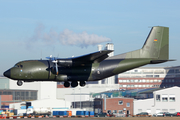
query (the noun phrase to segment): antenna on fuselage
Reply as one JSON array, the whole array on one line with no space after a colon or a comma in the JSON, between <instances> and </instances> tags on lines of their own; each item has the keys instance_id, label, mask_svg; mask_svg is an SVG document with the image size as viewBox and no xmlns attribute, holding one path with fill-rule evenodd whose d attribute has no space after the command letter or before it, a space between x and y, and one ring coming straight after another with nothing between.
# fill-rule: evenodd
<instances>
[{"instance_id":1,"label":"antenna on fuselage","mask_svg":"<svg viewBox=\"0 0 180 120\"><path fill-rule=\"evenodd\" d=\"M41 56L40 60L42 60L42 49L41 52Z\"/></svg>"}]
</instances>

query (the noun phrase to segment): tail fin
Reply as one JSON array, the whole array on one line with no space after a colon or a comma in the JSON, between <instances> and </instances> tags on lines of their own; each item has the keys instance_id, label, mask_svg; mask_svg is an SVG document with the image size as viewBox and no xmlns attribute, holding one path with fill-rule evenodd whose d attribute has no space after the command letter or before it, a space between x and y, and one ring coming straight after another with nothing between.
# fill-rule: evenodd
<instances>
[{"instance_id":1,"label":"tail fin","mask_svg":"<svg viewBox=\"0 0 180 120\"><path fill-rule=\"evenodd\" d=\"M153 27L150 32L142 48L138 50L133 51L118 55L108 58L109 59L129 59L144 58L151 59L151 63L159 63L167 61L169 61L169 29L168 27L164 27L156 26L157 27Z\"/></svg>"},{"instance_id":2,"label":"tail fin","mask_svg":"<svg viewBox=\"0 0 180 120\"><path fill-rule=\"evenodd\" d=\"M144 45L140 51L141 51L140 57L143 58L152 58L158 60L168 60L169 58L169 29L168 27L164 27L156 26L158 27L153 27L150 32L147 38L145 43L144 44Z\"/></svg>"}]
</instances>

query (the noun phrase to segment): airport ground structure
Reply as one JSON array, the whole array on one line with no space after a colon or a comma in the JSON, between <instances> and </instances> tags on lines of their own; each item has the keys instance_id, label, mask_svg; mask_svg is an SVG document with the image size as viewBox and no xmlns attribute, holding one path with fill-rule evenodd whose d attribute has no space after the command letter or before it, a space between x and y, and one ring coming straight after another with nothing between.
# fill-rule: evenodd
<instances>
[{"instance_id":1,"label":"airport ground structure","mask_svg":"<svg viewBox=\"0 0 180 120\"><path fill-rule=\"evenodd\" d=\"M154 97L149 99L139 100L134 100L134 114L137 114L141 112L147 112L152 115L156 113L163 112L167 112L174 113L178 111L180 111L180 106L179 108L180 102L180 87L176 87L176 86L174 87L166 88L154 91L155 90L151 90L142 92L142 94L153 94Z\"/></svg>"},{"instance_id":2,"label":"airport ground structure","mask_svg":"<svg viewBox=\"0 0 180 120\"><path fill-rule=\"evenodd\" d=\"M32 82L24 83L23 86L17 86L16 81L11 80L3 77L0 78L1 82L0 86L1 104L2 107L7 107L15 109L20 109L27 101L31 101L32 105L37 108L42 107L47 107L51 109L80 109L94 111L95 113L102 112L106 112L110 111L116 113L121 113L122 111L126 114L135 114L141 111L143 112L150 111L151 114L161 111L166 111L171 112L176 111L180 111L179 109L176 109L176 106L180 105L179 101L179 95L175 93L180 89L172 86L180 86L180 67L178 66L176 67L147 67L137 68L133 70L128 71L125 73L119 74L117 80L115 78L113 84L104 84L99 82L91 83L93 84L88 84L84 87L68 88L61 87L62 85L55 82ZM149 107L148 105L156 103L156 106L161 103L155 101L156 97L153 93L145 93L144 91L152 90L156 91L165 88L171 88L178 89L174 92L170 93L166 90L161 96L168 96L168 100L175 95L175 102L169 101L167 102L161 101L163 103L162 107L157 108ZM126 106L118 105L119 101L123 101L125 105L130 104L133 108L133 110ZM141 108L137 107L138 101L142 101L146 104ZM126 103L126 99L132 99L135 103L127 102ZM102 103L95 100L101 99ZM168 107L163 109L163 106ZM145 102L145 101L149 101L151 103ZM108 107L109 104L112 107ZM117 102L112 102L116 100Z\"/></svg>"},{"instance_id":3,"label":"airport ground structure","mask_svg":"<svg viewBox=\"0 0 180 120\"><path fill-rule=\"evenodd\" d=\"M6 107L20 110L27 102L31 102L31 106L35 108L47 108L51 110L74 110L72 109L80 110L84 110L93 111L96 113L103 112L120 113L131 114L135 114L139 112L148 112L151 114L161 111L175 112L179 112L180 110L176 107L180 105L179 100L180 102L179 96L176 92L180 93L179 89L180 85L180 65L175 67L142 67L131 70L112 77L100 81L86 82L86 86L82 87L79 86L74 88L72 87L64 88L63 83L49 82L26 82L21 86L17 86L16 81L4 77L0 77L1 84L0 85L0 101L1 107ZM166 102L163 101L159 102L155 101L156 99L156 95L161 89L165 92L161 94L159 98L164 100L164 96L167 96L168 101ZM110 43L106 45L106 49L114 50L114 45ZM173 96L175 96L175 102L171 101ZM101 50L103 46L99 46L99 50ZM156 107L152 107L153 104L156 103ZM154 92L148 93L149 89ZM170 90L178 90L174 92L174 93ZM112 52L110 56L114 56ZM141 100L144 105L141 105ZM179 87L172 87L177 86Z\"/></svg>"},{"instance_id":4,"label":"airport ground structure","mask_svg":"<svg viewBox=\"0 0 180 120\"><path fill-rule=\"evenodd\" d=\"M180 86L180 66L177 66L173 67L142 67L131 70L120 74L118 76L119 89L139 89L156 88L166 88L176 86Z\"/></svg>"}]
</instances>

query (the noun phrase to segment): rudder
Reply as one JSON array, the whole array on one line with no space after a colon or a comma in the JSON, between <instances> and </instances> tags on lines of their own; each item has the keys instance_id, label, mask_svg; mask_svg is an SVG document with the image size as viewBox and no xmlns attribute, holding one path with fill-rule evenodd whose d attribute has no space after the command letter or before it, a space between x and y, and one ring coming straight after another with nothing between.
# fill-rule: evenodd
<instances>
[{"instance_id":1,"label":"rudder","mask_svg":"<svg viewBox=\"0 0 180 120\"><path fill-rule=\"evenodd\" d=\"M168 60L169 58L169 29L168 27L164 27L156 26L157 27L153 27L150 32L141 50L141 58L152 58L158 60Z\"/></svg>"}]
</instances>

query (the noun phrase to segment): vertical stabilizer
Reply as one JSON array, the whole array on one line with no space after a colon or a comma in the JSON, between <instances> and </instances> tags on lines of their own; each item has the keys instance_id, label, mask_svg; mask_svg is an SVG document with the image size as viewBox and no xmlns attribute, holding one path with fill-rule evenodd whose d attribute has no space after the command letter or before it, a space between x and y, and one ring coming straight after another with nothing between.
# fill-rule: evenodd
<instances>
[{"instance_id":1,"label":"vertical stabilizer","mask_svg":"<svg viewBox=\"0 0 180 120\"><path fill-rule=\"evenodd\" d=\"M165 61L169 60L169 29L170 28L166 27L155 26L154 28L153 26L142 48L137 50L133 51L118 55L108 58L109 59L124 59L145 58L153 60L160 60Z\"/></svg>"},{"instance_id":2,"label":"vertical stabilizer","mask_svg":"<svg viewBox=\"0 0 180 120\"><path fill-rule=\"evenodd\" d=\"M151 58L161 60L168 60L169 58L169 29L168 27L164 27L156 26L158 27L153 27L150 32L144 44L144 45L141 50L141 58Z\"/></svg>"}]
</instances>

